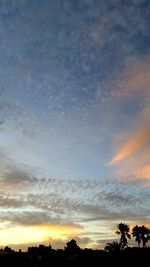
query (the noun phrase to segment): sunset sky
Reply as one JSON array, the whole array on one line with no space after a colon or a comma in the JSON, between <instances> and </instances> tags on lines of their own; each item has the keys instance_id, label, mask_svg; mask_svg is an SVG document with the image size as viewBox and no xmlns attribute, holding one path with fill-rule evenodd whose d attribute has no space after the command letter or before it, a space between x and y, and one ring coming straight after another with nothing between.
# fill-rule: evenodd
<instances>
[{"instance_id":1,"label":"sunset sky","mask_svg":"<svg viewBox=\"0 0 150 267\"><path fill-rule=\"evenodd\" d=\"M74 238L81 247L103 248L107 242L118 238L114 232L118 223L123 222L133 225L138 224L150 225L150 0L144 0L32 0L0 0L0 248L8 245L14 248L25 248L32 244L50 244L55 248L63 248L67 240Z\"/></svg>"}]
</instances>

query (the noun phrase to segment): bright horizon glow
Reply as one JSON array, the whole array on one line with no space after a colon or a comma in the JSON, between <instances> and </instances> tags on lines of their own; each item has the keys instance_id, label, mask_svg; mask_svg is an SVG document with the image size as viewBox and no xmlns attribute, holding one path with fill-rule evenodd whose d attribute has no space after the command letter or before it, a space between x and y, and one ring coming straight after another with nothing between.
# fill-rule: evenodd
<instances>
[{"instance_id":1,"label":"bright horizon glow","mask_svg":"<svg viewBox=\"0 0 150 267\"><path fill-rule=\"evenodd\" d=\"M77 229L77 227L61 225L43 225L39 226L18 226L14 228L13 226L7 229L6 227L6 230L4 225L2 231L0 228L0 245L3 246L7 246L8 244L12 244L12 239L14 245L26 244L30 244L30 242L37 243L43 243L47 242L51 239L56 240L60 240L58 239L64 240L68 239L72 236L79 234L80 234L81 230Z\"/></svg>"}]
</instances>

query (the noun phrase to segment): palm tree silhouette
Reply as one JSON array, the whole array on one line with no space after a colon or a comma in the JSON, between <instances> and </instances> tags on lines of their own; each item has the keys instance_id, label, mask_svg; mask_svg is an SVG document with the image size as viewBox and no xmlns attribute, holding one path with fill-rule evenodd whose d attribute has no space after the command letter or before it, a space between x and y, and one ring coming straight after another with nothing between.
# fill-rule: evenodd
<instances>
[{"instance_id":1,"label":"palm tree silhouette","mask_svg":"<svg viewBox=\"0 0 150 267\"><path fill-rule=\"evenodd\" d=\"M129 233L130 229L128 225L123 223L121 223L117 226L118 228L119 229L115 232L119 235L121 235L120 240L121 243L122 241L122 247L124 247L128 245L128 243L127 239L130 239L131 237L131 235Z\"/></svg>"},{"instance_id":2,"label":"palm tree silhouette","mask_svg":"<svg viewBox=\"0 0 150 267\"><path fill-rule=\"evenodd\" d=\"M143 225L140 227L140 232L141 238L143 245L144 248L146 246L146 242L147 244L150 239L150 229Z\"/></svg>"},{"instance_id":3,"label":"palm tree silhouette","mask_svg":"<svg viewBox=\"0 0 150 267\"><path fill-rule=\"evenodd\" d=\"M141 239L141 227L137 225L133 227L132 232L132 236L135 237L135 241L138 243L138 247L140 247Z\"/></svg>"},{"instance_id":4,"label":"palm tree silhouette","mask_svg":"<svg viewBox=\"0 0 150 267\"><path fill-rule=\"evenodd\" d=\"M123 243L121 242L117 242L113 241L112 243L107 243L105 247L105 251L110 252L120 252L121 251L123 247Z\"/></svg>"}]
</instances>

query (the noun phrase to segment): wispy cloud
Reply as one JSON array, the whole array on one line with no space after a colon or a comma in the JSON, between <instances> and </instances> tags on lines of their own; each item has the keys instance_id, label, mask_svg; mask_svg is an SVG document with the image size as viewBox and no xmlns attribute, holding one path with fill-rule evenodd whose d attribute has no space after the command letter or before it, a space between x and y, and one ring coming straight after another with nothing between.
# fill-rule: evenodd
<instances>
[{"instance_id":1,"label":"wispy cloud","mask_svg":"<svg viewBox=\"0 0 150 267\"><path fill-rule=\"evenodd\" d=\"M137 150L139 149L144 145L150 140L150 128L147 129L137 130L137 132L132 135L123 146L112 159L109 164L110 165L116 164L117 163L122 160L123 160L127 157L131 155Z\"/></svg>"},{"instance_id":2,"label":"wispy cloud","mask_svg":"<svg viewBox=\"0 0 150 267\"><path fill-rule=\"evenodd\" d=\"M122 176L128 176L136 178L144 178L149 178L149 164L150 158L148 152L150 145L150 125L149 121L150 111L149 105L150 95L150 91L149 87L150 81L150 64L147 59L138 60L133 64L131 64L123 71L118 80L118 90L113 92L116 93L121 102L126 104L128 109L128 103L129 101L131 106L136 100L137 102L137 111L131 118L130 129L124 129L120 134L118 140L116 137L114 149L116 150L111 160L108 164L108 166L114 166L117 175Z\"/></svg>"}]
</instances>

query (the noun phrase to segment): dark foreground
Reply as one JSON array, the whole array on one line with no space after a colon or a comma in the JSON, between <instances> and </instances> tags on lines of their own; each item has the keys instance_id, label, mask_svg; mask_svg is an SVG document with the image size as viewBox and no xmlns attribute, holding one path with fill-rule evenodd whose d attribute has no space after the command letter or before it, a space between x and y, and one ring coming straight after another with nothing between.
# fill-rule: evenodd
<instances>
[{"instance_id":1,"label":"dark foreground","mask_svg":"<svg viewBox=\"0 0 150 267\"><path fill-rule=\"evenodd\" d=\"M0 266L7 266L32 267L69 266L127 266L140 266L144 265L146 266L150 266L150 248L127 248L120 252L106 252L102 250L81 249L77 254L71 254L73 255L67 253L63 250L53 250L44 252L44 250L40 252L35 251L23 252L16 252L12 251L4 252L0 254Z\"/></svg>"}]
</instances>

